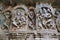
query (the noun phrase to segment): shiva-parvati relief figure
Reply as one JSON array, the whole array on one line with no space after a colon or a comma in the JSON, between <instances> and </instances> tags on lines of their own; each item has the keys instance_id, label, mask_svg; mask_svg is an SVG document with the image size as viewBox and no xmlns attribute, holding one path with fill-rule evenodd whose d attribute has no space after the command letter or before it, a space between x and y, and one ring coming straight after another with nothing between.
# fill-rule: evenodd
<instances>
[{"instance_id":1,"label":"shiva-parvati relief figure","mask_svg":"<svg viewBox=\"0 0 60 40\"><path fill-rule=\"evenodd\" d=\"M43 29L41 30L46 29L51 29L56 30L56 25L54 17L55 18L54 16L55 14L54 8L53 10L52 6L47 3L42 3L40 4L36 4L36 11L35 9L36 13L36 26L37 30Z\"/></svg>"},{"instance_id":2,"label":"shiva-parvati relief figure","mask_svg":"<svg viewBox=\"0 0 60 40\"><path fill-rule=\"evenodd\" d=\"M35 19L36 21L36 16L34 10L36 8L32 7L29 7L29 11L28 20L28 25L31 30L35 30L36 28L36 22Z\"/></svg>"},{"instance_id":3,"label":"shiva-parvati relief figure","mask_svg":"<svg viewBox=\"0 0 60 40\"><path fill-rule=\"evenodd\" d=\"M23 31L24 29L24 31L27 30L28 24L28 8L24 5L17 5L17 6L13 8L12 13L12 24L16 27L18 27L16 28Z\"/></svg>"}]
</instances>

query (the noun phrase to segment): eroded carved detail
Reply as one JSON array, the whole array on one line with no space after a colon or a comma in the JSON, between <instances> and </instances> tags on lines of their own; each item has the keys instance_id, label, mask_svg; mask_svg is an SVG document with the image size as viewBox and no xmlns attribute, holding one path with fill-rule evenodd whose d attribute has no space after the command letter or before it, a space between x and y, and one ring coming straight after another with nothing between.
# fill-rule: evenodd
<instances>
[{"instance_id":1,"label":"eroded carved detail","mask_svg":"<svg viewBox=\"0 0 60 40\"><path fill-rule=\"evenodd\" d=\"M19 5L21 6L17 6L13 8L12 13L12 17L13 15L12 19L13 23L12 21L13 25L14 25L18 28L22 28L22 29L21 30L23 29L23 30L26 30L24 29L23 28L23 26L25 28L26 26L27 28L28 20L28 10L26 6L24 5Z\"/></svg>"},{"instance_id":2,"label":"eroded carved detail","mask_svg":"<svg viewBox=\"0 0 60 40\"><path fill-rule=\"evenodd\" d=\"M54 18L55 13L54 8L53 10L52 6L47 3L43 4L42 2L41 4L37 4L36 7L36 11L35 9L36 13L36 23L37 31L39 29L43 29L41 30L46 29L55 29L56 31L56 28L55 17Z\"/></svg>"},{"instance_id":3,"label":"eroded carved detail","mask_svg":"<svg viewBox=\"0 0 60 40\"><path fill-rule=\"evenodd\" d=\"M31 30L35 30L36 28L36 23L35 19L36 21L36 16L34 11L34 7L30 7L29 10L28 21L28 26Z\"/></svg>"}]
</instances>

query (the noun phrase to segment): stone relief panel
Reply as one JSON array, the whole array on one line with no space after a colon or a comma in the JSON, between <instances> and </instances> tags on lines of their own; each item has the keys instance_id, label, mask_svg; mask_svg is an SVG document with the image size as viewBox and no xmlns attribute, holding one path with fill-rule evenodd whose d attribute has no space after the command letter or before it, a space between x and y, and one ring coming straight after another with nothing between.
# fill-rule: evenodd
<instances>
[{"instance_id":1,"label":"stone relief panel","mask_svg":"<svg viewBox=\"0 0 60 40\"><path fill-rule=\"evenodd\" d=\"M49 29L57 31L56 27L55 18L55 12L51 5L50 5L47 3L43 4L43 3L39 4L36 4L36 10L35 8L36 18L36 26L37 30L38 30L42 29L40 30Z\"/></svg>"},{"instance_id":2,"label":"stone relief panel","mask_svg":"<svg viewBox=\"0 0 60 40\"><path fill-rule=\"evenodd\" d=\"M23 5L18 5L14 7L11 8L9 7L3 11L2 10L1 6L0 9L0 26L4 31L4 29L8 29L9 30L9 29L13 31L16 31L14 32L9 31L9 33L11 33L11 37L12 39L10 40L14 39L15 36L16 40L43 40L45 37L46 40L51 38L53 36L56 36L56 33L58 36L58 32L60 32L60 12L52 7L50 4L46 3L45 4L43 3L39 4L36 4L36 8L32 7L30 7L28 8L27 6ZM15 32L16 35L14 35ZM31 31L30 32L30 30L31 30ZM4 34L4 36L5 36L5 35ZM57 38L58 37L56 37L56 38ZM51 40L52 40L53 39L51 39Z\"/></svg>"},{"instance_id":3,"label":"stone relief panel","mask_svg":"<svg viewBox=\"0 0 60 40\"><path fill-rule=\"evenodd\" d=\"M19 5L21 6L17 6L13 8L12 13L12 24L20 30L22 31L23 29L24 31L27 30L28 24L28 8L24 5Z\"/></svg>"}]
</instances>

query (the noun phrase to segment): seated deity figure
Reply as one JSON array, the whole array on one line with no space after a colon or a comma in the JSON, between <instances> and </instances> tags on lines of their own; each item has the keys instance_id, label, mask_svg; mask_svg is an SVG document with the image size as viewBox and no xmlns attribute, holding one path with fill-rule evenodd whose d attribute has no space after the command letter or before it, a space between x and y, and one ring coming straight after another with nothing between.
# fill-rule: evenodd
<instances>
[{"instance_id":1,"label":"seated deity figure","mask_svg":"<svg viewBox=\"0 0 60 40\"><path fill-rule=\"evenodd\" d=\"M42 4L37 4L36 7L36 11L35 9L36 13L35 11L36 15L36 26L37 30L42 29L55 29L56 31L56 25L54 17L55 18L54 16L55 14L54 8L53 10L52 6L47 3L43 4L45 3L40 3Z\"/></svg>"},{"instance_id":2,"label":"seated deity figure","mask_svg":"<svg viewBox=\"0 0 60 40\"><path fill-rule=\"evenodd\" d=\"M17 29L22 30L23 30L27 29L28 23L28 8L24 5L19 5L15 7L14 7L12 11L12 24L16 26L14 27L17 27Z\"/></svg>"},{"instance_id":3,"label":"seated deity figure","mask_svg":"<svg viewBox=\"0 0 60 40\"><path fill-rule=\"evenodd\" d=\"M36 20L35 22L36 18L35 19L36 15L35 17L34 7L30 7L29 10L28 21L28 25L30 29L35 30L36 26Z\"/></svg>"}]
</instances>

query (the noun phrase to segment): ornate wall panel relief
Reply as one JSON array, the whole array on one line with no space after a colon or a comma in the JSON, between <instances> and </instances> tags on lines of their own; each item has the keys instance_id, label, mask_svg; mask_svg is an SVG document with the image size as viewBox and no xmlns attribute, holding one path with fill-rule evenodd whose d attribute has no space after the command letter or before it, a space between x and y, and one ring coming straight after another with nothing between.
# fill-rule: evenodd
<instances>
[{"instance_id":1,"label":"ornate wall panel relief","mask_svg":"<svg viewBox=\"0 0 60 40\"><path fill-rule=\"evenodd\" d=\"M22 31L23 31L27 30L28 24L28 8L24 5L19 5L15 7L14 7L12 11L12 24L16 27L18 27L16 28Z\"/></svg>"},{"instance_id":2,"label":"ornate wall panel relief","mask_svg":"<svg viewBox=\"0 0 60 40\"><path fill-rule=\"evenodd\" d=\"M51 5L50 5L47 3L43 4L45 3L40 3L42 4L36 4L36 10L35 8L36 18L36 27L38 31L41 30L47 29L50 30L55 30L55 32L57 32L55 20L55 19L54 15L55 17L55 12Z\"/></svg>"},{"instance_id":3,"label":"ornate wall panel relief","mask_svg":"<svg viewBox=\"0 0 60 40\"><path fill-rule=\"evenodd\" d=\"M4 38L6 34L3 32L3 30L7 30L8 32L7 34L9 35L7 37L8 37L8 39L10 38L10 40L42 40L45 39L45 40L48 40L51 39L52 40L54 36L57 39L57 37L55 36L60 35L57 33L60 32L60 12L54 9L51 5L47 3L36 4L36 8L33 7L29 7L29 8L26 6L25 5L18 5L14 7L9 7L7 9L3 10L4 8L2 6L0 6L0 32L1 34L4 34ZM2 31L1 29L3 29ZM2 32L2 33L1 32ZM51 39L52 38L52 39Z\"/></svg>"}]
</instances>

